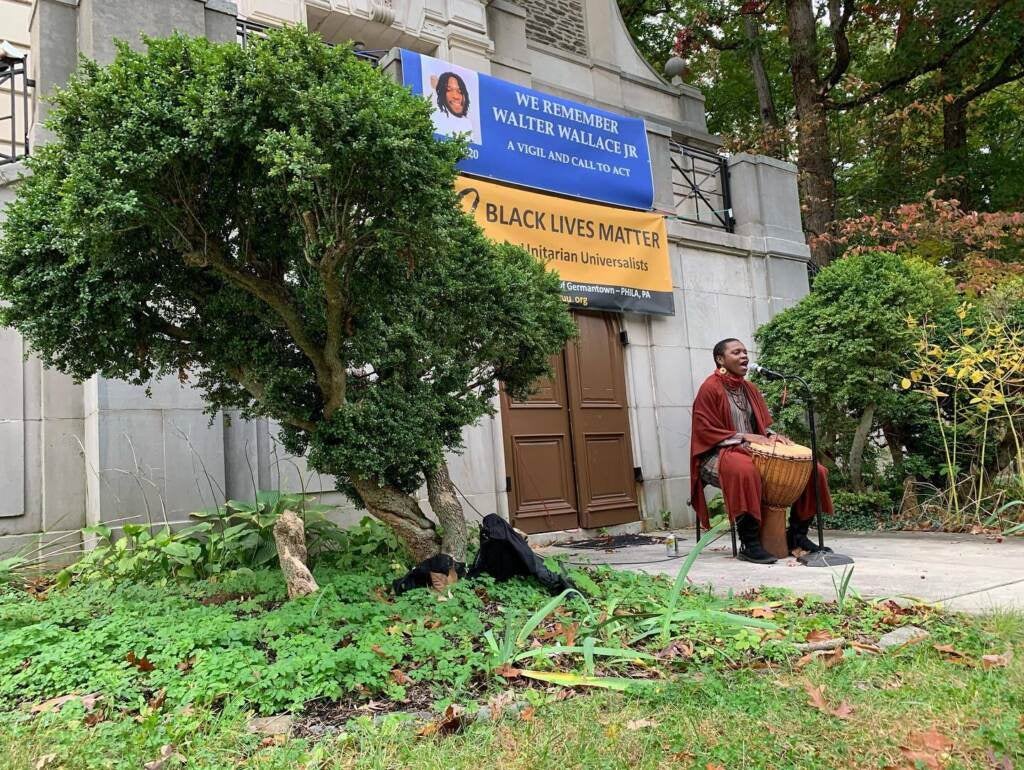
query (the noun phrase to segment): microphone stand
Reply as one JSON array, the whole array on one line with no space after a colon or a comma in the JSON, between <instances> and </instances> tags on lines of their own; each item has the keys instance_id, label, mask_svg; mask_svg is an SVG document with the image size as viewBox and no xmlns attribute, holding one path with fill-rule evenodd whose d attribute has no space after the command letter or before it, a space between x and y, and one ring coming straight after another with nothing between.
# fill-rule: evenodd
<instances>
[{"instance_id":1,"label":"microphone stand","mask_svg":"<svg viewBox=\"0 0 1024 770\"><path fill-rule=\"evenodd\" d=\"M768 373L762 370L762 374L770 379L796 380L802 387L806 406L812 455L813 494L815 503L815 515L819 549L824 549L824 530L822 514L821 495L818 468L818 456L813 392L807 381L797 375L787 375L777 372ZM853 563L853 559L846 555L822 551L797 557L805 566L832 566Z\"/></svg>"},{"instance_id":2,"label":"microphone stand","mask_svg":"<svg viewBox=\"0 0 1024 770\"><path fill-rule=\"evenodd\" d=\"M824 534L818 466L818 457L813 393L808 383L801 377L794 375L790 377L803 385L808 420L812 458L813 493L815 504L815 515L819 548L824 548Z\"/></svg>"}]
</instances>

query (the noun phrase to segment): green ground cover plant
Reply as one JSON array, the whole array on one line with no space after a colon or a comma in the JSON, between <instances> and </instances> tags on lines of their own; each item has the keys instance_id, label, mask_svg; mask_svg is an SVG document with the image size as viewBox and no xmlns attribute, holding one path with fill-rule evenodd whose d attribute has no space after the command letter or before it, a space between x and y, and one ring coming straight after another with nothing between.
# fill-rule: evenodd
<instances>
[{"instance_id":1,"label":"green ground cover plant","mask_svg":"<svg viewBox=\"0 0 1024 770\"><path fill-rule=\"evenodd\" d=\"M1024 704L1024 673L1020 651L1024 624L1016 614L973 620L909 602L865 601L850 589L843 603L768 589L721 597L661 577L605 569L572 573L580 589L552 599L531 581L462 581L439 592L422 588L394 598L387 586L409 566L404 557L364 532L314 566L320 593L287 603L279 571L240 568L199 580L74 580L65 588L11 582L0 592L0 768L142 768L221 768L478 767L482 749L501 767L807 767L836 766L844 751L864 767L899 767L903 749L934 728L942 733L942 767L975 767L990 754L998 761L1024 758L1019 722ZM873 645L883 633L911 623L930 632L930 638L886 654ZM290 723L277 732L252 732L250 719L285 714ZM841 638L842 649L808 651L806 644ZM467 719L490 703L490 720Z\"/></svg>"}]
</instances>

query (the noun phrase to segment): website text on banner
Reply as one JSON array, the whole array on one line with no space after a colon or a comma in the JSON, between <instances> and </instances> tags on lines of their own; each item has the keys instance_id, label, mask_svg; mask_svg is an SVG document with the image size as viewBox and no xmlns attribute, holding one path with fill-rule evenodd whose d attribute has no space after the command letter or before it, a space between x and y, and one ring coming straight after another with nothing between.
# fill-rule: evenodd
<instances>
[{"instance_id":1,"label":"website text on banner","mask_svg":"<svg viewBox=\"0 0 1024 770\"><path fill-rule=\"evenodd\" d=\"M403 49L401 55L403 84L431 101L437 135L468 134L470 153L458 166L464 173L509 182L533 188L643 210L652 208L653 188L649 150L644 122L550 95Z\"/></svg>"},{"instance_id":2,"label":"website text on banner","mask_svg":"<svg viewBox=\"0 0 1024 770\"><path fill-rule=\"evenodd\" d=\"M467 177L458 177L455 184L465 209L472 214L489 237L521 246L543 261L562 278L562 299L574 307L594 309L673 315L674 309L666 228L663 216L620 209L545 195Z\"/></svg>"}]
</instances>

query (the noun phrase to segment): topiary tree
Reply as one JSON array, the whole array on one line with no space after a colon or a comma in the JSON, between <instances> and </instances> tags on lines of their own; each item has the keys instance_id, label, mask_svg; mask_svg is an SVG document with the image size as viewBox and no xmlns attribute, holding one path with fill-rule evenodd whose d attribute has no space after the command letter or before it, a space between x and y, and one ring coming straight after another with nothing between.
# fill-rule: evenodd
<instances>
[{"instance_id":1,"label":"topiary tree","mask_svg":"<svg viewBox=\"0 0 1024 770\"><path fill-rule=\"evenodd\" d=\"M308 31L289 28L243 47L180 37L148 41L140 54L123 45L110 67L84 61L66 88L56 93L48 125L56 137L30 159L31 174L8 209L0 250L0 321L18 329L45 364L84 379L96 373L141 384L156 376L176 374L202 390L211 411L238 407L246 417L266 416L281 422L283 442L394 530L418 559L442 548L438 531L411 494L426 480L443 522L446 552L464 559L465 524L444 467L444 450L460 448L461 429L488 413L499 381L521 395L572 332L572 320L558 297L559 280L522 249L489 241L458 203L453 187L455 163L466 150L462 141L435 142L429 105L341 47L330 48Z\"/></svg>"},{"instance_id":2,"label":"topiary tree","mask_svg":"<svg viewBox=\"0 0 1024 770\"><path fill-rule=\"evenodd\" d=\"M942 270L916 257L883 252L850 255L828 266L817 275L811 294L761 327L756 334L762 364L768 367L799 373L809 382L825 433L844 438L837 443L846 456L846 467L854 491L863 491L863 458L868 438L878 425L885 430L895 464L902 465L906 433L916 424L930 420L923 400L898 388L901 379L910 368L919 334L907 326L907 317L917 319L955 310L955 286ZM798 434L802 431L802 404L792 403L781 414L782 421ZM778 398L780 386L774 383L765 389ZM824 442L836 454L837 442Z\"/></svg>"}]
</instances>

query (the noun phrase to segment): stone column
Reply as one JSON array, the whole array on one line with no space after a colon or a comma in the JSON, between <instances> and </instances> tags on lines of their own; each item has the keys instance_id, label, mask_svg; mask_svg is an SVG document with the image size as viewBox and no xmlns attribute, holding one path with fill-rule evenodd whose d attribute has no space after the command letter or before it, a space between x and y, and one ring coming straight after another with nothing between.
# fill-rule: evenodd
<instances>
[{"instance_id":1,"label":"stone column","mask_svg":"<svg viewBox=\"0 0 1024 770\"><path fill-rule=\"evenodd\" d=\"M520 6L508 0L492 0L487 6L487 25L493 37L494 51L491 57L491 75L528 87L532 85L532 71L526 37L526 11Z\"/></svg>"},{"instance_id":2,"label":"stone column","mask_svg":"<svg viewBox=\"0 0 1024 770\"><path fill-rule=\"evenodd\" d=\"M33 93L33 112L34 120L31 132L31 144L35 148L49 140L50 136L43 123L49 111L49 105L45 100L56 86L63 86L77 66L78 46L78 0L34 0L29 26L31 45L29 60L32 78L36 81Z\"/></svg>"},{"instance_id":3,"label":"stone column","mask_svg":"<svg viewBox=\"0 0 1024 770\"><path fill-rule=\"evenodd\" d=\"M729 158L730 187L736 234L764 240L763 250L767 252L779 252L798 256L806 250L797 187L797 168L790 163L760 155L739 154Z\"/></svg>"}]
</instances>

